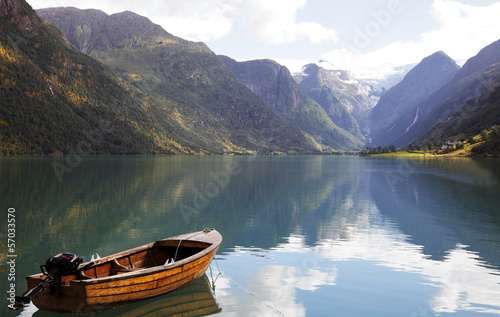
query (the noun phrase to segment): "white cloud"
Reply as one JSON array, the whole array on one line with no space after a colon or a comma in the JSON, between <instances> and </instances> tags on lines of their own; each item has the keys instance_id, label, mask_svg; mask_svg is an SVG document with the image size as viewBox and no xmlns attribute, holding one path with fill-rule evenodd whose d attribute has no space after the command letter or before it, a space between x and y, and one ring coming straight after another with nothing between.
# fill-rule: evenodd
<instances>
[{"instance_id":1,"label":"white cloud","mask_svg":"<svg viewBox=\"0 0 500 317\"><path fill-rule=\"evenodd\" d=\"M467 59L477 54L479 50L500 38L500 3L496 3L489 6L481 7L473 6L450 0L434 0L430 13L439 24L439 28L423 33L418 41L408 42L402 41L394 42L378 50L368 52L364 49L369 48L370 41L375 39L366 34L363 40L367 47L362 47L347 43L343 43L343 47L324 54L322 58L326 59L341 67L353 70L374 67L379 67L385 64L403 65L418 62L425 57L437 51L443 51L456 60ZM377 36L384 36L383 28ZM391 28L390 24L385 27Z\"/></svg>"},{"instance_id":2,"label":"white cloud","mask_svg":"<svg viewBox=\"0 0 500 317\"><path fill-rule=\"evenodd\" d=\"M149 16L154 22L159 24L170 33L183 38L198 41L208 41L221 38L230 33L237 13L237 8L238 0L214 0L212 1L200 0L168 1L162 2L162 8L158 10L145 15Z\"/></svg>"},{"instance_id":3,"label":"white cloud","mask_svg":"<svg viewBox=\"0 0 500 317\"><path fill-rule=\"evenodd\" d=\"M337 34L335 30L326 28L315 22L297 22L297 11L303 8L306 4L306 0L247 0L241 3L240 9L244 20L244 24L253 36L257 37L260 41L271 44L285 44L292 43L305 38L313 43L319 43L327 41L337 41Z\"/></svg>"},{"instance_id":4,"label":"white cloud","mask_svg":"<svg viewBox=\"0 0 500 317\"><path fill-rule=\"evenodd\" d=\"M443 50L449 51L458 59L466 58L476 54L481 48L500 38L500 3L496 3L486 7L475 7L448 0L435 0L433 4L433 9L432 14L442 27L438 30L432 31L423 35L422 40L425 43L436 46L441 45L445 46Z\"/></svg>"},{"instance_id":5,"label":"white cloud","mask_svg":"<svg viewBox=\"0 0 500 317\"><path fill-rule=\"evenodd\" d=\"M328 41L337 42L338 40L336 31L332 29L328 29L317 23L313 22L301 22L296 25L296 31L299 37L304 37L309 39L313 44L317 44Z\"/></svg>"}]
</instances>

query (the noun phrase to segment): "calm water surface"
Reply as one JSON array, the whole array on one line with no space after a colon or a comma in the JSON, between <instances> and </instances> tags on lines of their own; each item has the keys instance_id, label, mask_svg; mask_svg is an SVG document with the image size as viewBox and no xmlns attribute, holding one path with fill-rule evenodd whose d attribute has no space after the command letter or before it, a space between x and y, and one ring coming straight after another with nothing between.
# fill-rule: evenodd
<instances>
[{"instance_id":1,"label":"calm water surface","mask_svg":"<svg viewBox=\"0 0 500 317\"><path fill-rule=\"evenodd\" d=\"M77 253L87 261L93 253L104 256L159 239L205 228L216 228L225 238L213 263L204 278L184 290L136 304L86 315L90 316L166 316L183 313L187 315L254 316L500 316L500 160L446 159L417 160L319 156L275 157L217 157L96 157L74 158L0 158L1 196L0 229L0 303L3 316L53 316L30 305L17 312L8 312L7 220L8 208L15 208L16 226L16 294L26 291L24 276L36 273L47 258L63 251Z\"/></svg>"}]
</instances>

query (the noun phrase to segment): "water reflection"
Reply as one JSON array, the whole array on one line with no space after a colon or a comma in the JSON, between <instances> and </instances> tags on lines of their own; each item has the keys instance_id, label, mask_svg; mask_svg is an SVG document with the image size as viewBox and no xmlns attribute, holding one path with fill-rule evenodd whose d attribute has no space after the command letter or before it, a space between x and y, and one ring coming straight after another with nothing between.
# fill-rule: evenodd
<instances>
[{"instance_id":1,"label":"water reflection","mask_svg":"<svg viewBox=\"0 0 500 317\"><path fill-rule=\"evenodd\" d=\"M498 268L494 269L486 267L483 261L476 252L469 251L465 245L458 244L452 250L448 250L443 261L434 260L422 252L423 248L410 242L407 236L396 233L393 227L380 226L376 224L371 228L358 231L352 233L349 241L342 241L325 239L318 243L317 250L323 257L335 262L346 261L357 259L374 262L378 265L391 268L391 270L419 274L431 285L437 289L429 303L433 310L438 313L460 311L484 311L499 313L498 300L500 296L500 277L498 273Z\"/></svg>"},{"instance_id":2,"label":"water reflection","mask_svg":"<svg viewBox=\"0 0 500 317\"><path fill-rule=\"evenodd\" d=\"M239 276L241 284L246 285L246 291L259 296L258 300L251 301L235 310L240 313L251 311L257 316L275 316L274 309L286 316L327 316L327 310L362 316L373 312L373 307L380 303L380 298L376 298L374 293L383 293L383 302L385 306L385 316L411 315L423 310L427 316L444 313L469 312L500 314L498 302L500 295L500 277L498 268L487 267L477 253L460 244L448 251L443 261L432 259L423 252L423 247L413 244L409 237L399 232L392 222L384 220L373 206L370 216L372 220L369 226L361 219L361 229L351 225L346 238L340 238L334 234L332 238L323 238L313 247L306 245L304 236L294 235L286 242L280 244L270 252L261 250L237 248L223 258L231 264L220 264L223 269L233 276ZM316 299L323 296L323 304L329 308L317 314L312 313L315 307L310 303L305 307L303 298ZM233 271L231 266L247 272L244 276ZM386 306L395 301L399 303L399 307ZM359 314L352 314L353 308L358 306ZM224 295L230 297L227 292L221 297L221 302L226 302ZM346 298L341 295L346 292L352 295ZM351 307L345 308L345 303L350 301ZM384 267L390 270L378 270L377 267ZM334 285L340 288L335 292ZM283 263L278 265L268 262Z\"/></svg>"},{"instance_id":3,"label":"water reflection","mask_svg":"<svg viewBox=\"0 0 500 317\"><path fill-rule=\"evenodd\" d=\"M232 264L224 264L224 269L241 278L231 267L237 267L247 272L240 282L248 285L249 289L267 299L286 316L326 316L328 311L343 312L351 316L373 314L379 304L385 316L428 316L446 313L481 313L500 314L500 277L498 266L500 240L498 210L498 174L488 169L490 164L497 170L497 162L479 162L471 160L454 160L447 163L423 161L405 162L368 160L351 170L347 179L342 177L348 167L328 166L336 171L334 179L322 178L327 184L318 183L318 188L325 189L325 193L303 213L286 242L280 243L269 253L258 249L239 247L232 250L225 259ZM396 172L403 180L395 186L387 179ZM252 303L259 308L259 314L273 316L268 307ZM320 297L328 309L317 311L315 304ZM253 234L255 223L246 225L246 231ZM401 165L406 168L411 167L411 172L401 173ZM268 219L266 209L259 218ZM345 297L334 290L353 295ZM377 297L377 292L383 293L382 298ZM388 268L381 271L377 267Z\"/></svg>"},{"instance_id":4,"label":"water reflection","mask_svg":"<svg viewBox=\"0 0 500 317\"><path fill-rule=\"evenodd\" d=\"M212 264L213 275L224 272L216 278L215 295L223 316L331 316L333 311L340 315L427 316L450 314L500 314L500 226L499 193L500 163L492 160L403 160L316 156L312 157L187 157L87 158L60 182L52 169L53 158L9 158L0 160L1 192L9 207L15 207L18 217L18 293L24 291L25 284L21 277L31 273L50 256L63 251L76 252L87 258L95 252L103 256L166 237L207 227L216 227L225 237L216 262ZM29 316L34 312L32 305L21 314ZM2 280L0 291L6 292L6 284ZM5 228L5 219L0 219L0 225Z\"/></svg>"}]
</instances>

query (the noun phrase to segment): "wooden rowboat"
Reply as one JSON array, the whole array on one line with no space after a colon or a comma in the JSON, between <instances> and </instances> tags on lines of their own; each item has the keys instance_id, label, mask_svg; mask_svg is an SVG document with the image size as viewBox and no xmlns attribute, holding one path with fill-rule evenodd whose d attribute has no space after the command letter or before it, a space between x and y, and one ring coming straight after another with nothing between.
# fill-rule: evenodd
<instances>
[{"instance_id":1,"label":"wooden rowboat","mask_svg":"<svg viewBox=\"0 0 500 317\"><path fill-rule=\"evenodd\" d=\"M221 235L214 229L174 236L125 251L88 263L81 264L77 274L62 277L63 283L57 295L51 295L49 289L45 289L31 299L35 306L42 310L77 313L105 309L124 305L174 291L189 285L199 279L205 272L209 266L222 240ZM43 281L46 275L42 274L37 274L26 277L29 290L33 288Z\"/></svg>"}]
</instances>

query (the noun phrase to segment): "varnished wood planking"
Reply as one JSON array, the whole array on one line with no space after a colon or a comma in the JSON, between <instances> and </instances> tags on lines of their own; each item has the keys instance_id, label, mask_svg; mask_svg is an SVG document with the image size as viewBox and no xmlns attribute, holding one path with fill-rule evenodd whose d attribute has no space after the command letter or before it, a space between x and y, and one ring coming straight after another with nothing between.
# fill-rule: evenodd
<instances>
[{"instance_id":1,"label":"varnished wood planking","mask_svg":"<svg viewBox=\"0 0 500 317\"><path fill-rule=\"evenodd\" d=\"M157 289L146 290L142 292L129 293L110 296L106 296L92 297L87 298L87 303L90 304L118 303L126 301L135 301L148 298L162 294L167 293L187 285L194 281L192 276L187 276L182 279L164 286L156 288Z\"/></svg>"}]
</instances>

